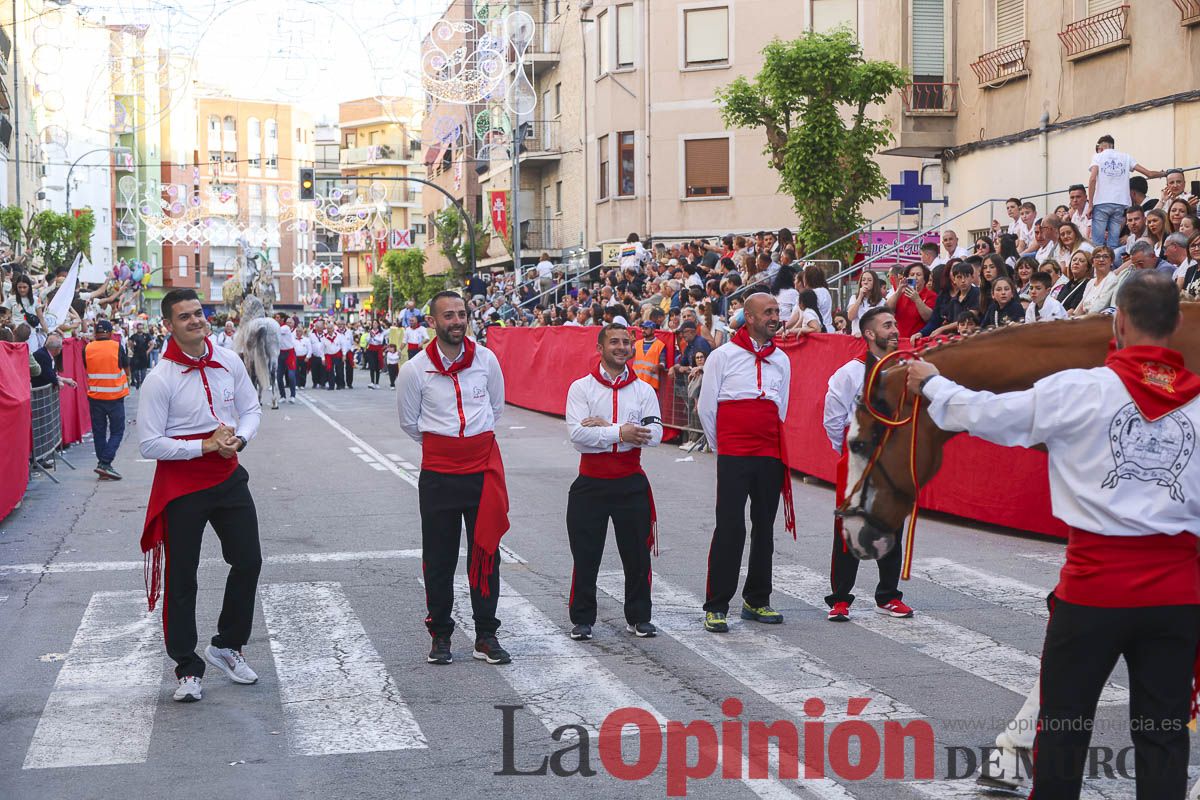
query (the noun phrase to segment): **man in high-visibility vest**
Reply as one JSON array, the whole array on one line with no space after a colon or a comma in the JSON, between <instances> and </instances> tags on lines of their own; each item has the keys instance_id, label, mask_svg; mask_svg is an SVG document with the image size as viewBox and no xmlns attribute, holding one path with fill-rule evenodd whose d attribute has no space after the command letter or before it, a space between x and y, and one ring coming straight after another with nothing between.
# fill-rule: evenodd
<instances>
[{"instance_id":1,"label":"man in high-visibility vest","mask_svg":"<svg viewBox=\"0 0 1200 800\"><path fill-rule=\"evenodd\" d=\"M126 421L124 399L129 393L130 362L124 348L112 338L113 325L110 321L102 319L95 322L94 341L86 345L84 355L87 377L87 393L96 453L98 461L94 471L104 480L119 480L123 477L114 468L112 463L123 438Z\"/></svg>"},{"instance_id":2,"label":"man in high-visibility vest","mask_svg":"<svg viewBox=\"0 0 1200 800\"><path fill-rule=\"evenodd\" d=\"M639 379L645 382L652 388L657 391L660 384L661 375L666 371L665 350L665 344L655 336L656 324L648 319L642 322L642 337L635 345L632 366Z\"/></svg>"}]
</instances>

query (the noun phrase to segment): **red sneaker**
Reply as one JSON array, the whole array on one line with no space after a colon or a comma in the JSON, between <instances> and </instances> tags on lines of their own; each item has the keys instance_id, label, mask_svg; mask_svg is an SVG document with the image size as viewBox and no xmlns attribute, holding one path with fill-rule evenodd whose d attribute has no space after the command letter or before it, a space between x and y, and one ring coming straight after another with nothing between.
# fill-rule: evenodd
<instances>
[{"instance_id":1,"label":"red sneaker","mask_svg":"<svg viewBox=\"0 0 1200 800\"><path fill-rule=\"evenodd\" d=\"M827 617L829 621L835 621L839 622L848 620L850 612L850 604L843 601L834 604L830 610Z\"/></svg>"},{"instance_id":2,"label":"red sneaker","mask_svg":"<svg viewBox=\"0 0 1200 800\"><path fill-rule=\"evenodd\" d=\"M910 618L914 616L914 611L899 599L895 599L884 605L877 606L876 612L898 618Z\"/></svg>"}]
</instances>

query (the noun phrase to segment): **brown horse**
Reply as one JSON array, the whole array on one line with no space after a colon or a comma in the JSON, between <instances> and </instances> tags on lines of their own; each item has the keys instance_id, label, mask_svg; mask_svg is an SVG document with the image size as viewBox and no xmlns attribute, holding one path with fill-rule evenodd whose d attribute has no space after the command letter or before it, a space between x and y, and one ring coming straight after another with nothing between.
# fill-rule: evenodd
<instances>
[{"instance_id":1,"label":"brown horse","mask_svg":"<svg viewBox=\"0 0 1200 800\"><path fill-rule=\"evenodd\" d=\"M956 434L938 429L922 406L918 419L915 464L910 464L911 423L897 428L885 443L885 427L875 420L861 401L847 435L850 451L848 489L853 489L840 510L846 544L859 559L879 559L895 547L916 493L913 482L913 465L919 485L926 485L940 469L944 444ZM920 357L935 365L942 375L970 389L998 393L1029 389L1040 378L1067 369L1100 367L1104 363L1113 334L1112 316L1096 315L1081 319L1013 326L978 334L925 350ZM910 415L913 397L904 394L908 368L902 364L884 370L877 380L871 400L878 413L899 420ZM1183 303L1183 323L1171 346L1181 351L1190 370L1200 371L1200 303ZM875 450L881 451L868 473L864 476Z\"/></svg>"}]
</instances>

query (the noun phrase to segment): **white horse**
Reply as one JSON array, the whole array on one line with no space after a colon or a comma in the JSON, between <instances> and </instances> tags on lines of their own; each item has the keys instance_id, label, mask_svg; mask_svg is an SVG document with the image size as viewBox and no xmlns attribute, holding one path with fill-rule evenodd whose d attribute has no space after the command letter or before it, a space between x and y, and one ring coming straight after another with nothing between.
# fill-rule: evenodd
<instances>
[{"instance_id":1,"label":"white horse","mask_svg":"<svg viewBox=\"0 0 1200 800\"><path fill-rule=\"evenodd\" d=\"M275 383L275 375L280 349L278 323L268 317L262 300L254 295L247 295L242 303L242 315L234 341L235 350L239 353L257 390L260 402L264 383L270 388L272 410L278 408Z\"/></svg>"}]
</instances>

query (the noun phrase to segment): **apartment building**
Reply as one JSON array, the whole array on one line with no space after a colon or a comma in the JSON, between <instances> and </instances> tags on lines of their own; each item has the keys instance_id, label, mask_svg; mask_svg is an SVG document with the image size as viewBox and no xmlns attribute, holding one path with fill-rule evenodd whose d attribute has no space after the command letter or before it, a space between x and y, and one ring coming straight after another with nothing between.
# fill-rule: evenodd
<instances>
[{"instance_id":1,"label":"apartment building","mask_svg":"<svg viewBox=\"0 0 1200 800\"><path fill-rule=\"evenodd\" d=\"M315 156L315 193L322 198L334 198L340 192L350 192L353 188L341 180L341 142L338 126L335 122L323 121L315 126L314 152ZM328 274L332 277L337 274L335 267L341 267L343 262L342 237L337 233L322 226L314 226L315 248L315 265L319 270L313 278L303 275L297 278L297 288L300 297L305 298L322 293L322 282L318 275ZM342 287L340 276L336 285L331 283L329 288L334 293Z\"/></svg>"},{"instance_id":2,"label":"apartment building","mask_svg":"<svg viewBox=\"0 0 1200 800\"><path fill-rule=\"evenodd\" d=\"M20 205L27 219L40 209L39 194L42 188L42 154L39 145L38 126L34 110L33 87L25 76L31 71L34 44L31 22L44 12L34 0L15 0L12 4L0 4L0 206Z\"/></svg>"}]
</instances>

